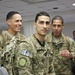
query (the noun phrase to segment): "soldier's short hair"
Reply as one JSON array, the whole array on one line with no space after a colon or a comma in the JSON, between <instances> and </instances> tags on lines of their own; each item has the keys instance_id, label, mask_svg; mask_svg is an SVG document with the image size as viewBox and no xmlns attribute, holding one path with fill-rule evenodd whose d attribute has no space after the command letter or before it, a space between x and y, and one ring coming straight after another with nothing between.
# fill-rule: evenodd
<instances>
[{"instance_id":1,"label":"soldier's short hair","mask_svg":"<svg viewBox=\"0 0 75 75\"><path fill-rule=\"evenodd\" d=\"M75 31L74 29L73 33L73 35Z\"/></svg>"},{"instance_id":2,"label":"soldier's short hair","mask_svg":"<svg viewBox=\"0 0 75 75\"><path fill-rule=\"evenodd\" d=\"M6 22L8 19L11 19L13 15L17 14L21 14L19 12L15 11L11 11L7 14L6 18Z\"/></svg>"},{"instance_id":3,"label":"soldier's short hair","mask_svg":"<svg viewBox=\"0 0 75 75\"><path fill-rule=\"evenodd\" d=\"M61 20L63 25L64 23L64 21L62 16L56 15L58 16L56 16L52 19L52 23L53 25L53 21L56 20Z\"/></svg>"},{"instance_id":4,"label":"soldier's short hair","mask_svg":"<svg viewBox=\"0 0 75 75\"><path fill-rule=\"evenodd\" d=\"M39 16L48 16L50 19L50 16L47 12L43 11L42 11L38 13L35 18L35 22L37 22Z\"/></svg>"}]
</instances>

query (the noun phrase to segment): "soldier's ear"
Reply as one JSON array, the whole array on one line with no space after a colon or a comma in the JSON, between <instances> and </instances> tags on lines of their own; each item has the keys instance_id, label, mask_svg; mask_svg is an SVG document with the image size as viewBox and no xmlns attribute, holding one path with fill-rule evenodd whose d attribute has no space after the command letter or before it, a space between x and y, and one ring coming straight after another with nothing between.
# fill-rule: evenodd
<instances>
[{"instance_id":1,"label":"soldier's ear","mask_svg":"<svg viewBox=\"0 0 75 75\"><path fill-rule=\"evenodd\" d=\"M63 24L63 28L64 30L64 26Z\"/></svg>"},{"instance_id":2,"label":"soldier's ear","mask_svg":"<svg viewBox=\"0 0 75 75\"><path fill-rule=\"evenodd\" d=\"M8 20L6 21L9 26L11 24L11 20Z\"/></svg>"},{"instance_id":3,"label":"soldier's ear","mask_svg":"<svg viewBox=\"0 0 75 75\"><path fill-rule=\"evenodd\" d=\"M36 23L34 23L34 27L36 28Z\"/></svg>"}]
</instances>

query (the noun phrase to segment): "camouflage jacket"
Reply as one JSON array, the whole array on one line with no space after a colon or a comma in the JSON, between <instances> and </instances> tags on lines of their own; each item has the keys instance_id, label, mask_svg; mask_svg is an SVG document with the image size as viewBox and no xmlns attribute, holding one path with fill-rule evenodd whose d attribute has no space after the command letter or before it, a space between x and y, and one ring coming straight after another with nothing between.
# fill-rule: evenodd
<instances>
[{"instance_id":1,"label":"camouflage jacket","mask_svg":"<svg viewBox=\"0 0 75 75\"><path fill-rule=\"evenodd\" d=\"M14 71L13 67L13 63L14 53L15 49L19 44L20 43L25 40L25 36L20 33L17 33L16 36L13 36L9 35L9 33L7 31L3 30L0 36L0 53L1 61L0 62L1 66L4 66L7 70L9 75L15 75L13 73Z\"/></svg>"},{"instance_id":2,"label":"camouflage jacket","mask_svg":"<svg viewBox=\"0 0 75 75\"><path fill-rule=\"evenodd\" d=\"M32 66L34 74L35 75L54 75L53 65L52 62L53 60L52 53L53 55L52 51L51 51L49 46L45 40L45 46L43 47L40 45L34 36L33 34L29 39L30 42L31 40L32 50L32 56L33 54L32 62Z\"/></svg>"},{"instance_id":3,"label":"camouflage jacket","mask_svg":"<svg viewBox=\"0 0 75 75\"><path fill-rule=\"evenodd\" d=\"M65 50L69 50L74 58L73 61L75 58L75 42L70 38L69 37L62 34L61 33L61 37L60 37L58 42L54 42L58 40L57 39L56 40L52 34L48 34L46 37L46 40L50 47L53 53L53 59L54 57L53 62L54 68L56 75L72 75L71 70L71 59L68 59L64 57L61 57L59 54L60 51Z\"/></svg>"},{"instance_id":4,"label":"camouflage jacket","mask_svg":"<svg viewBox=\"0 0 75 75\"><path fill-rule=\"evenodd\" d=\"M52 61L53 61L52 56L53 52L52 54L52 51L50 51L50 48L46 42L45 41L45 46L44 47L40 46L40 45L34 36L33 34L32 36L28 38L26 42L22 42L19 47L18 47L16 51L18 50L17 54L15 51L16 55L15 53L16 59L14 60L17 60L15 64L15 67L19 68L18 69L19 75L55 75L53 66Z\"/></svg>"},{"instance_id":5,"label":"camouflage jacket","mask_svg":"<svg viewBox=\"0 0 75 75\"><path fill-rule=\"evenodd\" d=\"M29 41L26 40L26 41L21 42L16 49L14 53L15 53L14 57L15 55L14 59L15 57L13 64L15 71L14 70L14 75L33 75L32 71L32 67L31 63L32 55L30 49L31 51L31 46L29 42ZM17 72L16 70L17 68Z\"/></svg>"}]
</instances>

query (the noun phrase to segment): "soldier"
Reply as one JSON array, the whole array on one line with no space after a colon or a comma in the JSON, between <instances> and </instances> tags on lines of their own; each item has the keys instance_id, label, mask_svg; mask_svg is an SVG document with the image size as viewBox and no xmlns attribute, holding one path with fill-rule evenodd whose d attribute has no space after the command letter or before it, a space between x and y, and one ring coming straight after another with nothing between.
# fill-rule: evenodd
<instances>
[{"instance_id":1,"label":"soldier","mask_svg":"<svg viewBox=\"0 0 75 75\"><path fill-rule=\"evenodd\" d=\"M52 29L52 33L51 33L46 36L46 40L48 44L49 44L51 49L53 53L53 62L54 68L56 75L72 75L71 69L72 65L72 63L71 65L72 59L75 60L73 59L75 56L75 44L73 40L67 36L66 37L63 33L62 35L62 31L64 27L64 22L62 17L60 16L55 16L52 20L52 26L51 24Z\"/></svg>"},{"instance_id":2,"label":"soldier","mask_svg":"<svg viewBox=\"0 0 75 75\"><path fill-rule=\"evenodd\" d=\"M14 75L13 72L14 71L13 68L13 63L12 65L13 59L11 58L14 58L14 51L17 46L18 44L19 46L19 43L25 40L25 36L23 34L19 33L21 28L22 22L22 18L20 14L21 13L19 13L15 11L11 11L7 14L6 19L6 21L8 25L8 30L3 30L0 36L0 53L1 61L0 59L1 66L5 67L8 72L9 75Z\"/></svg>"},{"instance_id":3,"label":"soldier","mask_svg":"<svg viewBox=\"0 0 75 75\"><path fill-rule=\"evenodd\" d=\"M54 75L54 73L52 65L52 50L51 52L50 48L45 40L45 37L49 31L50 27L50 17L47 12L41 12L37 14L35 20L35 24L34 25L36 30L35 34L32 35L29 39L29 41L31 41L33 51L32 49L33 58L32 61L32 66L34 74L35 75Z\"/></svg>"},{"instance_id":4,"label":"soldier","mask_svg":"<svg viewBox=\"0 0 75 75\"><path fill-rule=\"evenodd\" d=\"M50 27L50 17L48 13L43 11L41 12L39 12L36 16L34 26L36 30L35 34L34 34L28 38L26 42L22 42L19 46L16 51L19 53L14 52L17 54L15 54L16 58L15 60L17 60L15 66L17 69L18 67L18 71L19 75L55 75L53 66L52 61L52 55L53 55L52 51L51 51L49 46L45 40L45 37L49 31ZM20 51L17 51L18 50Z\"/></svg>"}]
</instances>

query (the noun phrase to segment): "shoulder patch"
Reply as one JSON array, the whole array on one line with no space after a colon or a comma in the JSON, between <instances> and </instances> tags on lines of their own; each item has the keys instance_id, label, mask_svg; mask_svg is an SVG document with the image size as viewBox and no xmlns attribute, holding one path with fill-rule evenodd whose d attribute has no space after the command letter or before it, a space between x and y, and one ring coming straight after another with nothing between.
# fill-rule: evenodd
<instances>
[{"instance_id":1,"label":"shoulder patch","mask_svg":"<svg viewBox=\"0 0 75 75\"><path fill-rule=\"evenodd\" d=\"M24 58L20 58L19 63L18 62L19 66L24 67L26 63L27 60Z\"/></svg>"}]
</instances>

